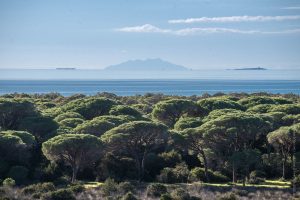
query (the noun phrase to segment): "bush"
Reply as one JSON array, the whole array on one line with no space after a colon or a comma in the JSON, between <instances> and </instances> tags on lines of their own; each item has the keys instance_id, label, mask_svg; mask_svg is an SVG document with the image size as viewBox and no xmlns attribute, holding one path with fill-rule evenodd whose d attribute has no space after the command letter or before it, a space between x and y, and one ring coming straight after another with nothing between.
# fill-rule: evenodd
<instances>
[{"instance_id":1,"label":"bush","mask_svg":"<svg viewBox=\"0 0 300 200\"><path fill-rule=\"evenodd\" d=\"M52 191L56 190L55 189L55 187L53 183L49 182L47 183L40 183L27 186L22 189L22 193L25 195L27 195L37 193L44 193Z\"/></svg>"},{"instance_id":2,"label":"bush","mask_svg":"<svg viewBox=\"0 0 300 200\"><path fill-rule=\"evenodd\" d=\"M172 191L171 195L173 200L190 200L190 196L184 189L180 188L177 189L173 190L175 191Z\"/></svg>"},{"instance_id":3,"label":"bush","mask_svg":"<svg viewBox=\"0 0 300 200\"><path fill-rule=\"evenodd\" d=\"M119 183L118 188L119 192L123 194L130 193L128 192L133 192L135 187L129 182L125 181L127 182L123 182Z\"/></svg>"},{"instance_id":4,"label":"bush","mask_svg":"<svg viewBox=\"0 0 300 200\"><path fill-rule=\"evenodd\" d=\"M127 194L123 196L122 199L123 200L137 200L137 199L131 192L127 192L129 193L125 193Z\"/></svg>"},{"instance_id":5,"label":"bush","mask_svg":"<svg viewBox=\"0 0 300 200\"><path fill-rule=\"evenodd\" d=\"M41 199L46 200L76 200L76 199L73 192L71 190L65 189L61 189L51 192L49 192L44 195L43 195Z\"/></svg>"},{"instance_id":6,"label":"bush","mask_svg":"<svg viewBox=\"0 0 300 200\"><path fill-rule=\"evenodd\" d=\"M190 175L189 180L192 181L206 181L205 173L205 169L204 168L196 167L197 168L193 168L190 172ZM217 171L213 172L212 170L208 170L208 175L209 179L211 182L215 182L219 183L228 182L230 179L226 176Z\"/></svg>"},{"instance_id":7,"label":"bush","mask_svg":"<svg viewBox=\"0 0 300 200\"><path fill-rule=\"evenodd\" d=\"M248 179L248 183L253 184L258 184L265 181L264 180L264 179L260 177L265 175L261 172L259 171L252 171L249 176L250 176L249 181Z\"/></svg>"},{"instance_id":8,"label":"bush","mask_svg":"<svg viewBox=\"0 0 300 200\"><path fill-rule=\"evenodd\" d=\"M192 196L188 199L191 200L201 200L201 198L200 197Z\"/></svg>"},{"instance_id":9,"label":"bush","mask_svg":"<svg viewBox=\"0 0 300 200\"><path fill-rule=\"evenodd\" d=\"M14 179L10 178L6 178L3 182L4 183L2 183L4 187L12 187L16 185L14 184L16 184Z\"/></svg>"},{"instance_id":10,"label":"bush","mask_svg":"<svg viewBox=\"0 0 300 200\"><path fill-rule=\"evenodd\" d=\"M299 188L300 186L300 175L299 175L294 178L294 182L297 188Z\"/></svg>"},{"instance_id":11,"label":"bush","mask_svg":"<svg viewBox=\"0 0 300 200\"><path fill-rule=\"evenodd\" d=\"M165 183L174 183L183 182L187 182L187 180L189 175L189 171L187 165L183 163L177 164L175 168L165 168L163 169L158 177L158 180Z\"/></svg>"},{"instance_id":12,"label":"bush","mask_svg":"<svg viewBox=\"0 0 300 200\"><path fill-rule=\"evenodd\" d=\"M8 177L9 177L15 180L17 184L21 184L25 182L24 181L27 179L28 173L28 169L26 167L20 166L13 166L8 173Z\"/></svg>"},{"instance_id":13,"label":"bush","mask_svg":"<svg viewBox=\"0 0 300 200\"><path fill-rule=\"evenodd\" d=\"M101 187L102 191L104 196L110 196L114 193L116 193L118 189L118 185L113 179L109 178L107 179L106 179L104 183Z\"/></svg>"},{"instance_id":14,"label":"bush","mask_svg":"<svg viewBox=\"0 0 300 200\"><path fill-rule=\"evenodd\" d=\"M158 183L152 183L154 184L150 184L147 188L147 196L152 197L159 197L163 194L167 192L167 188L162 184Z\"/></svg>"},{"instance_id":15,"label":"bush","mask_svg":"<svg viewBox=\"0 0 300 200\"><path fill-rule=\"evenodd\" d=\"M226 193L226 194L218 198L218 200L238 200L237 196L233 193L231 191L230 193Z\"/></svg>"},{"instance_id":16,"label":"bush","mask_svg":"<svg viewBox=\"0 0 300 200\"><path fill-rule=\"evenodd\" d=\"M163 194L160 196L160 200L173 200L170 194L166 193L164 194Z\"/></svg>"},{"instance_id":17,"label":"bush","mask_svg":"<svg viewBox=\"0 0 300 200\"><path fill-rule=\"evenodd\" d=\"M70 184L70 178L66 177L67 176L63 176L58 178L54 181L54 184L57 186L66 186L66 185Z\"/></svg>"},{"instance_id":18,"label":"bush","mask_svg":"<svg viewBox=\"0 0 300 200\"><path fill-rule=\"evenodd\" d=\"M72 185L67 188L72 191L72 192L76 194L79 193L83 192L85 189L85 187L83 185L79 184L74 184L76 185Z\"/></svg>"}]
</instances>

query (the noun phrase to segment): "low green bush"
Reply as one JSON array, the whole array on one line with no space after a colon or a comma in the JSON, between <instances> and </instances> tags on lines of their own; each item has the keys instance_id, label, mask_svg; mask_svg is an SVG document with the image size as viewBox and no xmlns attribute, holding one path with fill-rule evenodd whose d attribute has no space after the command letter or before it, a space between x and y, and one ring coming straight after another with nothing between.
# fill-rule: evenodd
<instances>
[{"instance_id":1,"label":"low green bush","mask_svg":"<svg viewBox=\"0 0 300 200\"><path fill-rule=\"evenodd\" d=\"M172 183L187 182L189 174L189 171L187 165L183 163L180 163L173 168L169 168L169 167L163 169L158 177L157 176L158 181L165 183Z\"/></svg>"},{"instance_id":2,"label":"low green bush","mask_svg":"<svg viewBox=\"0 0 300 200\"><path fill-rule=\"evenodd\" d=\"M71 183L70 178L65 176L61 176L63 177L60 177L54 180L53 183L57 186L66 186Z\"/></svg>"},{"instance_id":3,"label":"low green bush","mask_svg":"<svg viewBox=\"0 0 300 200\"><path fill-rule=\"evenodd\" d=\"M61 189L54 191L46 193L47 194L42 195L42 200L76 200L74 193L71 190L67 189Z\"/></svg>"},{"instance_id":4,"label":"low green bush","mask_svg":"<svg viewBox=\"0 0 300 200\"><path fill-rule=\"evenodd\" d=\"M37 193L44 193L52 191L56 190L55 189L55 187L53 183L49 182L45 183L40 183L27 186L22 189L22 193L25 195L36 194L37 196Z\"/></svg>"},{"instance_id":5,"label":"low green bush","mask_svg":"<svg viewBox=\"0 0 300 200\"><path fill-rule=\"evenodd\" d=\"M196 167L197 168L193 168L190 172L189 180L192 181L206 181L205 173L205 169L204 168ZM210 182L222 183L227 182L230 180L227 176L224 175L217 171L208 170L208 175Z\"/></svg>"},{"instance_id":6,"label":"low green bush","mask_svg":"<svg viewBox=\"0 0 300 200\"><path fill-rule=\"evenodd\" d=\"M152 183L154 184L150 184L147 188L147 196L150 197L159 197L163 194L167 192L167 190L166 186L162 185L164 184L156 183Z\"/></svg>"},{"instance_id":7,"label":"low green bush","mask_svg":"<svg viewBox=\"0 0 300 200\"><path fill-rule=\"evenodd\" d=\"M130 192L127 193L123 196L121 200L137 200L137 198Z\"/></svg>"},{"instance_id":8,"label":"low green bush","mask_svg":"<svg viewBox=\"0 0 300 200\"><path fill-rule=\"evenodd\" d=\"M293 180L297 188L299 188L300 186L300 174L293 179L295 180Z\"/></svg>"},{"instance_id":9,"label":"low green bush","mask_svg":"<svg viewBox=\"0 0 300 200\"><path fill-rule=\"evenodd\" d=\"M264 178L261 177L265 175L261 172L259 171L252 171L249 176L250 177L248 181L248 183L253 184L258 184L265 181Z\"/></svg>"},{"instance_id":10,"label":"low green bush","mask_svg":"<svg viewBox=\"0 0 300 200\"><path fill-rule=\"evenodd\" d=\"M71 185L67 188L70 190L74 193L76 194L79 193L83 192L85 189L85 187L83 185L79 184L73 184L75 185Z\"/></svg>"},{"instance_id":11,"label":"low green bush","mask_svg":"<svg viewBox=\"0 0 300 200\"><path fill-rule=\"evenodd\" d=\"M180 188L179 188L177 189L176 189L171 192L171 196L173 200L190 200L190 196L184 189Z\"/></svg>"},{"instance_id":12,"label":"low green bush","mask_svg":"<svg viewBox=\"0 0 300 200\"><path fill-rule=\"evenodd\" d=\"M130 182L126 181L124 182L122 182L118 184L118 190L121 194L125 194L129 192L134 192L135 187Z\"/></svg>"},{"instance_id":13,"label":"low green bush","mask_svg":"<svg viewBox=\"0 0 300 200\"><path fill-rule=\"evenodd\" d=\"M5 179L4 179L3 183L2 183L4 187L14 187L16 184L15 180L11 178L7 178Z\"/></svg>"},{"instance_id":14,"label":"low green bush","mask_svg":"<svg viewBox=\"0 0 300 200\"><path fill-rule=\"evenodd\" d=\"M104 196L110 196L117 192L118 190L118 183L116 183L113 179L109 178L108 179L107 178L101 187L101 191L102 190Z\"/></svg>"},{"instance_id":15,"label":"low green bush","mask_svg":"<svg viewBox=\"0 0 300 200\"><path fill-rule=\"evenodd\" d=\"M168 193L164 193L166 194L162 194L160 197L160 200L173 200L170 194Z\"/></svg>"},{"instance_id":16,"label":"low green bush","mask_svg":"<svg viewBox=\"0 0 300 200\"><path fill-rule=\"evenodd\" d=\"M230 192L231 193L227 193L222 196L217 199L219 200L238 200L238 198L234 193Z\"/></svg>"}]
</instances>

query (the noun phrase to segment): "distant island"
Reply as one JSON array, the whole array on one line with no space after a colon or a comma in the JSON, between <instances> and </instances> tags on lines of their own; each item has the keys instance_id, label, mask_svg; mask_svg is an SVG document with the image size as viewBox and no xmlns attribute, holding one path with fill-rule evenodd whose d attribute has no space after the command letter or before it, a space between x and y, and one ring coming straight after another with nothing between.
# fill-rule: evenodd
<instances>
[{"instance_id":1,"label":"distant island","mask_svg":"<svg viewBox=\"0 0 300 200\"><path fill-rule=\"evenodd\" d=\"M56 68L56 70L76 70L76 68L73 68L69 67L71 68L65 67L61 67L63 68Z\"/></svg>"},{"instance_id":2,"label":"distant island","mask_svg":"<svg viewBox=\"0 0 300 200\"><path fill-rule=\"evenodd\" d=\"M258 67L251 67L249 68L241 68L231 69L234 70L268 70L266 68Z\"/></svg>"},{"instance_id":3,"label":"distant island","mask_svg":"<svg viewBox=\"0 0 300 200\"><path fill-rule=\"evenodd\" d=\"M185 71L189 70L189 69L183 66L174 64L167 61L165 61L161 59L147 59L145 60L130 60L116 65L112 65L105 68L104 70L121 71Z\"/></svg>"}]
</instances>

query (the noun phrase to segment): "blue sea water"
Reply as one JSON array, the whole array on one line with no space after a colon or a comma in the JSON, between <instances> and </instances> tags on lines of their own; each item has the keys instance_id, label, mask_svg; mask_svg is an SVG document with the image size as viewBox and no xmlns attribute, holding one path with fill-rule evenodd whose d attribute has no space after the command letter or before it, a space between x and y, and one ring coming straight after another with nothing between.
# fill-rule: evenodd
<instances>
[{"instance_id":1,"label":"blue sea water","mask_svg":"<svg viewBox=\"0 0 300 200\"><path fill-rule=\"evenodd\" d=\"M229 93L234 92L244 92L251 93L258 92L279 93L283 94L288 93L300 94L300 71L272 71L268 70L262 71L234 71L230 70L218 71L198 71L176 72L117 72L109 72L102 70L10 70L0 70L0 94L16 93L41 93L58 92L66 96L80 93L88 95L92 95L101 92L110 92L119 95L132 95L150 93L161 93L173 95L200 95L204 93L208 93L213 94L219 92Z\"/></svg>"}]
</instances>

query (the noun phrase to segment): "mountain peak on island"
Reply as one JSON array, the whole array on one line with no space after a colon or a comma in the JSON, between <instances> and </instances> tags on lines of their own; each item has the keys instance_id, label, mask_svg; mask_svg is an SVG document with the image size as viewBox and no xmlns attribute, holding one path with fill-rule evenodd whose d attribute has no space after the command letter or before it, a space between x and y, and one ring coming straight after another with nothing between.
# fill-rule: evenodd
<instances>
[{"instance_id":1,"label":"mountain peak on island","mask_svg":"<svg viewBox=\"0 0 300 200\"><path fill-rule=\"evenodd\" d=\"M125 71L183 71L190 70L185 67L180 65L178 65L174 64L167 61L165 61L159 58L154 58L156 59L135 60L130 60L116 65L112 65L105 68L105 70L123 71L127 70Z\"/></svg>"}]
</instances>

